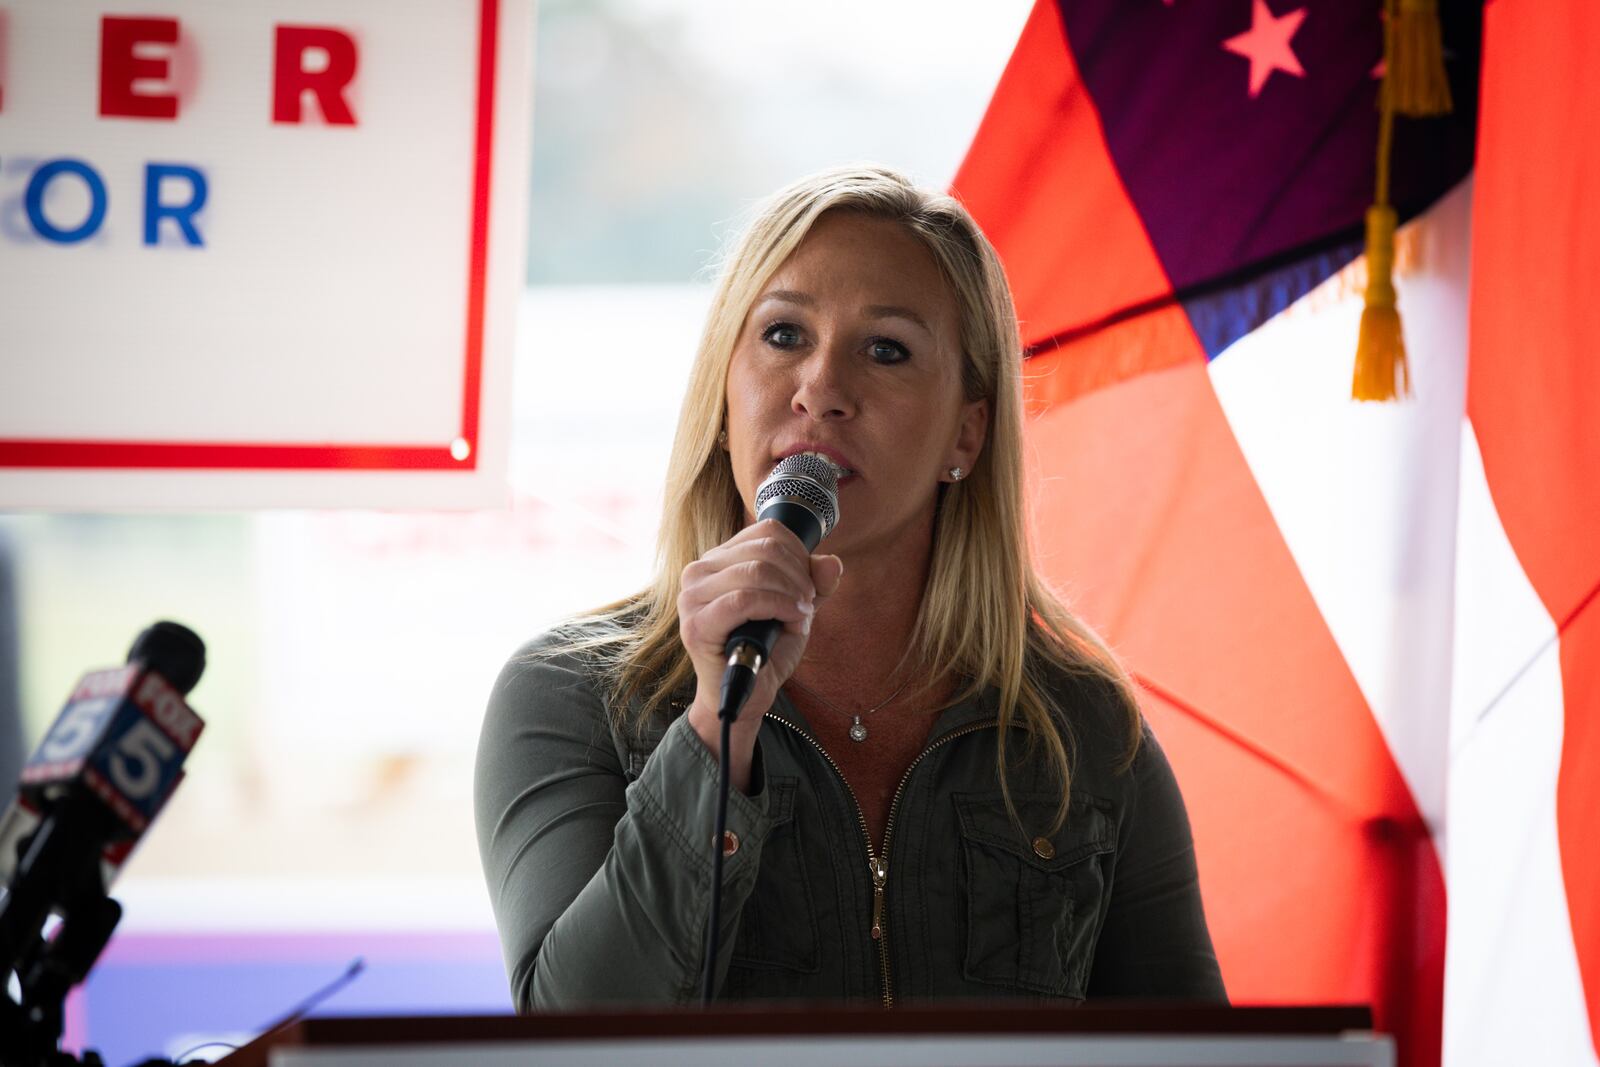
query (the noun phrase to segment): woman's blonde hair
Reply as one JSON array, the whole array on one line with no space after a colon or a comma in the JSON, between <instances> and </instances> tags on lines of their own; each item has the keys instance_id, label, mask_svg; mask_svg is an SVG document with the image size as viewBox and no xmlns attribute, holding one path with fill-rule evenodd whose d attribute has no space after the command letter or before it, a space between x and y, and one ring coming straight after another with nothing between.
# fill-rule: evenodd
<instances>
[{"instance_id":1,"label":"woman's blonde hair","mask_svg":"<svg viewBox=\"0 0 1600 1067\"><path fill-rule=\"evenodd\" d=\"M930 250L958 303L965 398L990 402L988 440L966 479L945 486L938 508L930 569L907 660L962 679L958 700L993 687L998 693L1000 784L1007 791L1007 725L1022 724L1062 781L1059 822L1065 818L1070 774L1069 744L1060 711L1052 707L1048 676L1059 671L1101 679L1124 707L1128 761L1140 738L1140 718L1125 674L1099 639L1070 613L1035 574L1028 551L1023 485L1021 352L1014 306L999 258L963 206L948 195L918 188L895 170L854 164L801 178L763 203L723 264L690 377L668 466L655 576L646 590L591 613L572 645L599 652L610 703L620 725L641 726L651 715L668 714L671 698L693 682L693 666L679 639L677 605L683 568L739 531L746 517L726 452L720 446L730 359L752 303L825 213L846 211L899 223Z\"/></svg>"}]
</instances>

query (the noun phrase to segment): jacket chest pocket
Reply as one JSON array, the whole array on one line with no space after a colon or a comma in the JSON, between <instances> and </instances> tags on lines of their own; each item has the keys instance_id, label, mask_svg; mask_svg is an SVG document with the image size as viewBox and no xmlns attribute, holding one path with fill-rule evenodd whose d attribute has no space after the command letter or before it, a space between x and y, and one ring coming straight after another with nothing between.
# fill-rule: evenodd
<instances>
[{"instance_id":1,"label":"jacket chest pocket","mask_svg":"<svg viewBox=\"0 0 1600 1067\"><path fill-rule=\"evenodd\" d=\"M814 973L818 970L819 939L813 902L793 810L797 778L770 776L767 783L770 799L771 828L763 845L758 873L751 893L742 910L725 995L759 995L765 982L750 970Z\"/></svg>"},{"instance_id":2,"label":"jacket chest pocket","mask_svg":"<svg viewBox=\"0 0 1600 1067\"><path fill-rule=\"evenodd\" d=\"M954 797L961 833L961 867L965 905L965 976L970 980L1048 996L1083 999L1108 887L1106 866L1114 849L1114 828L1103 800L1074 792L1066 827L1049 833L1058 797L1013 795L1023 826L1012 819L1000 794L967 794Z\"/></svg>"}]
</instances>

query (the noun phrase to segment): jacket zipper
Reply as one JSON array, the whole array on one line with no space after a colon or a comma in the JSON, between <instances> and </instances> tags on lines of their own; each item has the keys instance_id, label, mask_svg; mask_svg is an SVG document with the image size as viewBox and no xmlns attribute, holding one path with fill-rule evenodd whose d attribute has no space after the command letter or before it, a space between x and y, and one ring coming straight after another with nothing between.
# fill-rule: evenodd
<instances>
[{"instance_id":1,"label":"jacket zipper","mask_svg":"<svg viewBox=\"0 0 1600 1067\"><path fill-rule=\"evenodd\" d=\"M810 735L795 724L769 711L766 718L782 724L810 744L834 770L849 797L860 827L866 848L869 872L873 887L872 920L868 935L878 944L883 1002L885 1009L894 1006L886 932L885 891L888 869L887 858L900 798L906 783L915 767L930 753L957 738L984 729L998 727L998 721L971 724L946 734L922 750L906 768L893 795L885 827L883 853L874 854L872 839L858 800L837 764L822 746Z\"/></svg>"}]
</instances>

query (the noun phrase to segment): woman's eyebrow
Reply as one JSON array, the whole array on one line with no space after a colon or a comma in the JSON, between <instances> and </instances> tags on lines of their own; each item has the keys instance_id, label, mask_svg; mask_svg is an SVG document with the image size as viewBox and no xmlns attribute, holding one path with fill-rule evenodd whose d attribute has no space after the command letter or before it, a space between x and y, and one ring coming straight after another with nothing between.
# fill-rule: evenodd
<instances>
[{"instance_id":1,"label":"woman's eyebrow","mask_svg":"<svg viewBox=\"0 0 1600 1067\"><path fill-rule=\"evenodd\" d=\"M925 316L913 309L897 305L868 305L861 310L866 317L875 319L896 317L907 321L933 336L934 331ZM770 302L781 302L807 308L816 308L817 300L809 294L801 291L785 289L764 292L757 301L758 304Z\"/></svg>"},{"instance_id":2,"label":"woman's eyebrow","mask_svg":"<svg viewBox=\"0 0 1600 1067\"><path fill-rule=\"evenodd\" d=\"M759 302L780 301L810 308L816 305L815 299L808 294L800 291L781 289L767 292L760 297Z\"/></svg>"},{"instance_id":3,"label":"woman's eyebrow","mask_svg":"<svg viewBox=\"0 0 1600 1067\"><path fill-rule=\"evenodd\" d=\"M907 307L888 305L871 305L863 309L865 315L872 318L881 318L896 317L904 319L931 335L935 332L926 319L916 311Z\"/></svg>"}]
</instances>

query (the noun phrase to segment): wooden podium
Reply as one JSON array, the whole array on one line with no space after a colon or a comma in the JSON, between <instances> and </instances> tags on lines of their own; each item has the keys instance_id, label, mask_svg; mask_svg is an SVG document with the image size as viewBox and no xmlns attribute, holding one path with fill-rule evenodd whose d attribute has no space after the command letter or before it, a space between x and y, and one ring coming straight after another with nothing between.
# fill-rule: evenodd
<instances>
[{"instance_id":1,"label":"wooden podium","mask_svg":"<svg viewBox=\"0 0 1600 1067\"><path fill-rule=\"evenodd\" d=\"M1018 1006L1014 1003L959 1002L894 1009L794 1005L646 1012L484 1017L332 1017L301 1020L267 1034L218 1062L233 1067L608 1067L819 1067L1046 1067L1050 1065L1134 1067L1394 1067L1392 1039L1372 1032L1370 1011L1363 1007L1213 1007L1136 1004Z\"/></svg>"}]
</instances>

